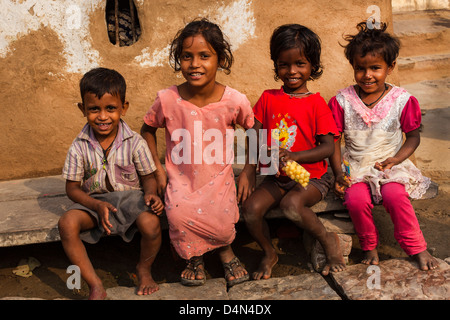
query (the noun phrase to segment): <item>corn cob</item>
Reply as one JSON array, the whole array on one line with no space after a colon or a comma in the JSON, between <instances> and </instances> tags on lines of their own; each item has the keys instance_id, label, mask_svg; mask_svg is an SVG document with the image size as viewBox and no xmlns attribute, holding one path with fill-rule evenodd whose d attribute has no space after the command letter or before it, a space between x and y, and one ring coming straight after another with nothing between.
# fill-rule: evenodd
<instances>
[{"instance_id":1,"label":"corn cob","mask_svg":"<svg viewBox=\"0 0 450 320\"><path fill-rule=\"evenodd\" d=\"M291 179L301 184L304 188L308 185L310 176L310 173L299 164L297 162L293 161L288 161L286 165L282 169Z\"/></svg>"}]
</instances>

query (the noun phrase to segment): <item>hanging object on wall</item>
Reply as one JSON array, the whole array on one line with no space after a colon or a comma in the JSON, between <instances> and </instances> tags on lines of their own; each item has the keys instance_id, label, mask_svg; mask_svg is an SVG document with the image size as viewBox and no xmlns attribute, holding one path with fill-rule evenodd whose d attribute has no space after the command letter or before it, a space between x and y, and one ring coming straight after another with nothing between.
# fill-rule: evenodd
<instances>
[{"instance_id":1,"label":"hanging object on wall","mask_svg":"<svg viewBox=\"0 0 450 320\"><path fill-rule=\"evenodd\" d=\"M141 31L138 14L136 7L133 0L107 0L106 9L106 20L109 40L112 44L121 46L129 46L137 42L141 34Z\"/></svg>"}]
</instances>

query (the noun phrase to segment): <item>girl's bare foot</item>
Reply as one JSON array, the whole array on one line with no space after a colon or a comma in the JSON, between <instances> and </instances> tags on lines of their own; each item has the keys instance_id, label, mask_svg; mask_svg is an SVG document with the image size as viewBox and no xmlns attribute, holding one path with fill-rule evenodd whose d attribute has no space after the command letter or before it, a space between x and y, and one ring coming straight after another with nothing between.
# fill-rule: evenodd
<instances>
[{"instance_id":1,"label":"girl's bare foot","mask_svg":"<svg viewBox=\"0 0 450 320\"><path fill-rule=\"evenodd\" d=\"M100 284L98 285L92 286L90 289L90 294L88 299L91 300L103 300L105 299L107 295L105 290L102 284Z\"/></svg>"},{"instance_id":2,"label":"girl's bare foot","mask_svg":"<svg viewBox=\"0 0 450 320\"><path fill-rule=\"evenodd\" d=\"M339 238L337 234L333 232L327 232L325 240L321 244L325 252L326 257L327 261L326 264L322 270L322 275L327 276L331 272L338 272L342 271L346 268L346 264L340 246Z\"/></svg>"},{"instance_id":3,"label":"girl's bare foot","mask_svg":"<svg viewBox=\"0 0 450 320\"><path fill-rule=\"evenodd\" d=\"M377 249L372 249L374 250L363 251L365 252L365 256L361 263L368 265L378 265L379 263L379 259L377 251Z\"/></svg>"},{"instance_id":4,"label":"girl's bare foot","mask_svg":"<svg viewBox=\"0 0 450 320\"><path fill-rule=\"evenodd\" d=\"M147 267L141 267L138 265L136 269L137 273L138 281L138 286L137 295L149 295L159 290L159 286L157 284L153 279L149 268Z\"/></svg>"},{"instance_id":5,"label":"girl's bare foot","mask_svg":"<svg viewBox=\"0 0 450 320\"><path fill-rule=\"evenodd\" d=\"M278 261L278 257L275 251L271 252L273 253L266 253L262 260L261 261L259 266L257 270L252 274L252 278L256 280L265 279L269 279L271 276L272 270Z\"/></svg>"},{"instance_id":6,"label":"girl's bare foot","mask_svg":"<svg viewBox=\"0 0 450 320\"><path fill-rule=\"evenodd\" d=\"M424 271L436 269L438 267L438 263L436 259L426 250L423 251L411 257L416 260L418 262L420 270L424 270Z\"/></svg>"}]
</instances>

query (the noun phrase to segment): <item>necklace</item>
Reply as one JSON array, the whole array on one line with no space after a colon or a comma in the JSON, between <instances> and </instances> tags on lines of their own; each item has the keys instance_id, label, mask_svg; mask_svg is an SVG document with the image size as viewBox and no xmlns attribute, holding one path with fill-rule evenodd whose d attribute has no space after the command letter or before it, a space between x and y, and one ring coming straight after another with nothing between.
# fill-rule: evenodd
<instances>
[{"instance_id":1,"label":"necklace","mask_svg":"<svg viewBox=\"0 0 450 320\"><path fill-rule=\"evenodd\" d=\"M368 104L364 102L362 98L361 97L360 92L361 94L361 89L358 85L358 95L361 101L368 107L372 106L373 105L379 101L382 97L388 88L388 86L386 83L384 86L384 89L381 95L373 102Z\"/></svg>"},{"instance_id":2,"label":"necklace","mask_svg":"<svg viewBox=\"0 0 450 320\"><path fill-rule=\"evenodd\" d=\"M103 154L104 155L102 160L103 168L104 169L106 170L106 166L108 163L107 159L107 155L110 150L111 149L113 144L115 140L115 137L114 139L109 146L105 149L102 148ZM117 132L116 135L117 137Z\"/></svg>"},{"instance_id":3,"label":"necklace","mask_svg":"<svg viewBox=\"0 0 450 320\"><path fill-rule=\"evenodd\" d=\"M305 93L288 93L289 96L293 97L297 97L304 96L312 94L313 93L309 91Z\"/></svg>"},{"instance_id":4,"label":"necklace","mask_svg":"<svg viewBox=\"0 0 450 320\"><path fill-rule=\"evenodd\" d=\"M283 91L288 95L291 97L301 97L306 96L312 94L313 94L313 93L309 91L304 93L296 93L294 92L290 93L285 91L283 87Z\"/></svg>"}]
</instances>

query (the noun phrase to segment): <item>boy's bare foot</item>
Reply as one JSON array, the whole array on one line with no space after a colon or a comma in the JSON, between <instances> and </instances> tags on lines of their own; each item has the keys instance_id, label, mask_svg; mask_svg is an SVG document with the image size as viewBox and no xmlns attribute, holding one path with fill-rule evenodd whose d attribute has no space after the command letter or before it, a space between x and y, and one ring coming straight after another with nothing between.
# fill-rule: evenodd
<instances>
[{"instance_id":1,"label":"boy's bare foot","mask_svg":"<svg viewBox=\"0 0 450 320\"><path fill-rule=\"evenodd\" d=\"M252 275L253 280L268 279L271 277L272 270L278 261L278 257L276 253L272 251L272 253L267 254L267 252L261 261L259 267Z\"/></svg>"},{"instance_id":2,"label":"boy's bare foot","mask_svg":"<svg viewBox=\"0 0 450 320\"><path fill-rule=\"evenodd\" d=\"M377 249L375 249L371 250L365 251L365 256L361 263L368 265L378 265L379 263L379 259L377 251Z\"/></svg>"},{"instance_id":3,"label":"boy's bare foot","mask_svg":"<svg viewBox=\"0 0 450 320\"><path fill-rule=\"evenodd\" d=\"M424 271L436 269L438 267L438 263L436 259L426 250L423 251L411 257L416 260L418 262L420 270L424 270Z\"/></svg>"},{"instance_id":4,"label":"boy's bare foot","mask_svg":"<svg viewBox=\"0 0 450 320\"><path fill-rule=\"evenodd\" d=\"M88 299L91 300L103 300L105 299L107 295L105 290L102 284L94 286L93 285L90 289L90 294Z\"/></svg>"},{"instance_id":5,"label":"boy's bare foot","mask_svg":"<svg viewBox=\"0 0 450 320\"><path fill-rule=\"evenodd\" d=\"M149 295L159 290L159 286L157 284L153 279L149 268L147 267L140 267L139 264L137 268L136 268L138 280L138 284L137 295Z\"/></svg>"},{"instance_id":6,"label":"boy's bare foot","mask_svg":"<svg viewBox=\"0 0 450 320\"><path fill-rule=\"evenodd\" d=\"M331 272L338 272L342 271L346 268L346 264L340 246L339 238L337 234L333 232L327 232L325 241L321 244L325 252L326 257L327 261L326 264L322 270L322 275L327 276Z\"/></svg>"}]
</instances>

